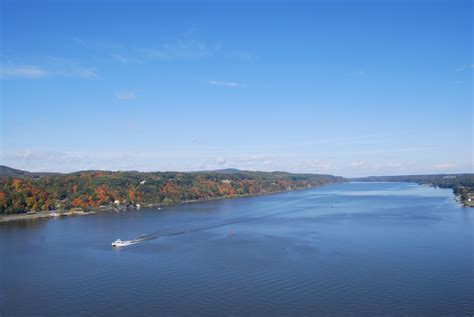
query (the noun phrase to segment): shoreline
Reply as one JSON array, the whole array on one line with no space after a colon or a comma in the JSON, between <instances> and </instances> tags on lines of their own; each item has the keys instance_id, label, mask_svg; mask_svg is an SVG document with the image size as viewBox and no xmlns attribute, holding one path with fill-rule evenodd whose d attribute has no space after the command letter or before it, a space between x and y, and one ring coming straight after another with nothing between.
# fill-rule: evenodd
<instances>
[{"instance_id":1,"label":"shoreline","mask_svg":"<svg viewBox=\"0 0 474 317\"><path fill-rule=\"evenodd\" d=\"M83 211L76 210L72 211L67 211L63 212L53 211L44 211L33 213L14 214L12 215L0 216L0 223L4 223L18 221L33 220L40 219L57 218L69 216L79 216L95 214L99 212L95 210L87 211Z\"/></svg>"},{"instance_id":2,"label":"shoreline","mask_svg":"<svg viewBox=\"0 0 474 317\"><path fill-rule=\"evenodd\" d=\"M42 211L34 213L28 213L5 215L0 216L0 223L5 223L19 221L24 221L40 219L60 218L62 217L91 215L106 212L117 212L137 210L140 209L127 207L120 205L118 206L104 206L93 208L87 211L77 209L68 211L52 210L54 211ZM298 188L289 190L278 191L253 194L245 194L233 196L228 196L214 197L206 199L187 200L185 201L169 204L156 204L158 203L142 204L144 208L152 208L174 206L203 202L223 200L230 199L247 198L277 194L287 193L297 191L309 190L331 185L339 184L341 183L334 183L330 184L326 184L318 186Z\"/></svg>"},{"instance_id":3,"label":"shoreline","mask_svg":"<svg viewBox=\"0 0 474 317\"><path fill-rule=\"evenodd\" d=\"M60 211L56 210L50 211L44 211L33 213L27 213L7 215L0 216L0 223L5 223L17 221L24 221L40 219L59 218L63 217L91 215L106 212L116 212L140 210L136 208L126 207L122 205L117 206L103 206L91 209L87 211L78 209L67 211ZM232 199L247 198L272 195L300 191L309 190L337 184L342 184L340 183L333 183L331 184L324 184L319 186L299 188L288 190L269 192L254 194L245 194L233 196L227 196L215 197L204 199L188 200L170 204L153 203L147 204L143 204L143 208L153 208L173 206L183 205L204 202L223 200ZM460 205L460 207L474 208L474 205L469 205L453 192L454 201ZM440 188L433 184L421 184L414 182L415 184L438 188ZM366 182L360 181L360 183L374 183L372 182ZM385 183L393 183L391 182L382 182ZM342 182L345 183L352 183L350 182Z\"/></svg>"}]
</instances>

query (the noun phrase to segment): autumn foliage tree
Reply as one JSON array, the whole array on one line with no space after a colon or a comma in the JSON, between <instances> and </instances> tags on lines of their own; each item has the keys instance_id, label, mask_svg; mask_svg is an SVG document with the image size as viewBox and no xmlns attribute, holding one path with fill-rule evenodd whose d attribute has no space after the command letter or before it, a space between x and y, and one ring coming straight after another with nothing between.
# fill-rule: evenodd
<instances>
[{"instance_id":1,"label":"autumn foliage tree","mask_svg":"<svg viewBox=\"0 0 474 317\"><path fill-rule=\"evenodd\" d=\"M214 199L215 198L257 194L317 186L323 184L345 181L344 179L328 175L300 174L293 174L278 172L269 173L241 171L237 173L204 172L194 173L158 172L151 173L91 171L66 174L47 175L39 177L0 177L0 213L8 214L21 213L31 211L66 210L73 208L79 208L85 210L97 208L101 206L112 206L116 200L125 205L146 204L152 205L177 203L185 201Z\"/></svg>"}]
</instances>

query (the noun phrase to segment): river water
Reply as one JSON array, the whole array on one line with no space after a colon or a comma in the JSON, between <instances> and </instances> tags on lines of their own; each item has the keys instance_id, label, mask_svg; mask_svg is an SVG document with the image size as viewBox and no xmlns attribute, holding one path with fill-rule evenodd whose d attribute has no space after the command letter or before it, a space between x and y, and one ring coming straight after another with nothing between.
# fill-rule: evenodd
<instances>
[{"instance_id":1,"label":"river water","mask_svg":"<svg viewBox=\"0 0 474 317\"><path fill-rule=\"evenodd\" d=\"M474 209L461 207L454 201L451 190L406 183L346 183L308 190L248 198L231 199L133 211L0 224L0 316L26 316L103 315L120 316L169 315L178 316L227 315L280 316L337 315L474 315ZM145 235L140 243L118 249L111 248L111 242L118 238L125 240L140 236Z\"/></svg>"}]
</instances>

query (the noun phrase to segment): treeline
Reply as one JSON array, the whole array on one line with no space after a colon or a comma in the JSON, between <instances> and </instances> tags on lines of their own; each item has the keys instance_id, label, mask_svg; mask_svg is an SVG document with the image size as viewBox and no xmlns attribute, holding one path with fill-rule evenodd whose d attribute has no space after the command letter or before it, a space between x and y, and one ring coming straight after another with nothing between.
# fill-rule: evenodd
<instances>
[{"instance_id":1,"label":"treeline","mask_svg":"<svg viewBox=\"0 0 474 317\"><path fill-rule=\"evenodd\" d=\"M421 184L426 184L443 188L449 188L453 189L454 194L460 197L463 202L467 205L471 205L469 198L474 197L474 174L440 174L436 175L416 175L394 176L375 176L353 179L357 181L377 181L400 182L411 182Z\"/></svg>"},{"instance_id":2,"label":"treeline","mask_svg":"<svg viewBox=\"0 0 474 317\"><path fill-rule=\"evenodd\" d=\"M194 172L190 173L172 172L155 172L151 173L129 172L88 171L68 174L48 174L40 176L30 177L26 173L19 176L0 176L0 214L14 214L32 211L67 210L74 208L88 210L104 206L119 205L123 206L150 205L167 205L187 201L260 194L306 188L345 181L345 178L328 175L302 174L293 174L281 172L261 172L241 171L229 173L222 172Z\"/></svg>"}]
</instances>

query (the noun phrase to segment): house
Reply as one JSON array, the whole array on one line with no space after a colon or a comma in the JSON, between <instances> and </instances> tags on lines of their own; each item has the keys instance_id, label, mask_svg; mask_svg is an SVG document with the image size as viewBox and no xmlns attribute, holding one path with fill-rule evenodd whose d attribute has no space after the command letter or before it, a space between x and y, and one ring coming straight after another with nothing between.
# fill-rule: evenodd
<instances>
[{"instance_id":1,"label":"house","mask_svg":"<svg viewBox=\"0 0 474 317\"><path fill-rule=\"evenodd\" d=\"M227 179L220 181L225 184L230 184L231 182L231 180Z\"/></svg>"},{"instance_id":2,"label":"house","mask_svg":"<svg viewBox=\"0 0 474 317\"><path fill-rule=\"evenodd\" d=\"M119 205L120 203L120 201L119 200L115 200L114 203L115 205Z\"/></svg>"}]
</instances>

